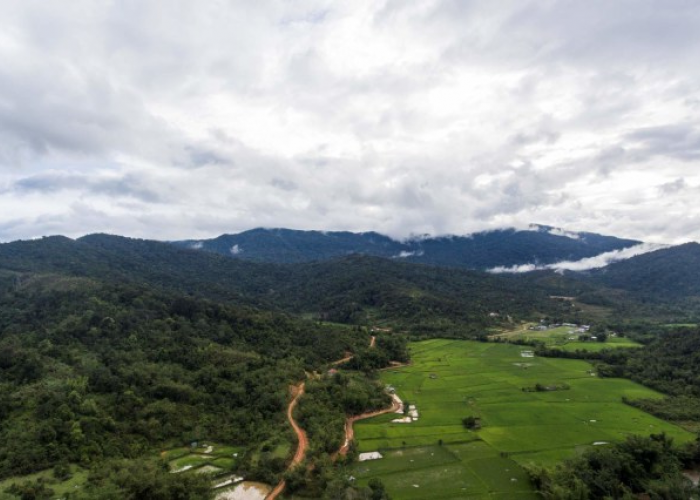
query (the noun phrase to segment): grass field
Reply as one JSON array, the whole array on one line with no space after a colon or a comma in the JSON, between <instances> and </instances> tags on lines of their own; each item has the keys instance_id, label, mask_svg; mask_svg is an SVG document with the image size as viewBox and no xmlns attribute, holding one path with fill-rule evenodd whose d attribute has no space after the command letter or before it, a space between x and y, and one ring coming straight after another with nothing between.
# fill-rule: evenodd
<instances>
[{"instance_id":1,"label":"grass field","mask_svg":"<svg viewBox=\"0 0 700 500\"><path fill-rule=\"evenodd\" d=\"M74 465L70 467L71 471L71 477L64 481L59 480L55 478L52 469L47 470L24 476L11 478L0 481L0 492L4 491L14 483L19 484L27 482L35 482L41 480L50 488L54 491L54 498L62 498L79 488L87 481L88 471Z\"/></svg>"},{"instance_id":2,"label":"grass field","mask_svg":"<svg viewBox=\"0 0 700 500\"><path fill-rule=\"evenodd\" d=\"M586 342L578 341L568 341L561 345L556 345L554 346L566 351L587 350L585 351L597 352L605 349L618 348L641 347L641 344L633 340L626 338L614 337L609 339L605 342L585 341Z\"/></svg>"},{"instance_id":3,"label":"grass field","mask_svg":"<svg viewBox=\"0 0 700 500\"><path fill-rule=\"evenodd\" d=\"M536 463L550 465L598 443L623 439L627 435L665 432L677 441L693 440L695 435L622 403L620 397L639 398L661 397L658 393L627 380L619 379L602 379L591 375L592 366L584 361L546 358L523 358L520 353L524 348L510 344L469 342L437 339L411 344L413 365L381 373L383 381L393 386L404 401L416 405L420 415L419 420L409 424L394 424L390 422L396 415L386 415L356 424L356 438L360 451L385 451L385 459L356 464L354 472L360 482L376 476L382 479L393 499L421 498L421 485L430 485L432 498L529 498L532 494L517 464ZM466 430L460 421L467 416L479 417L483 428L473 431ZM529 392L522 391L537 384L547 387L569 387L564 390ZM406 463L406 453L415 453L414 461Z\"/></svg>"}]
</instances>

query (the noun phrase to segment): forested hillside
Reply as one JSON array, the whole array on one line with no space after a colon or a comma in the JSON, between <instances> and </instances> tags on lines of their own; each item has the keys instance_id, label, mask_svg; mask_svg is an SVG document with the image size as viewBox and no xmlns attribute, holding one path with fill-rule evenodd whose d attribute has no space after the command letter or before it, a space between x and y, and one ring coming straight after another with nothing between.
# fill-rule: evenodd
<instances>
[{"instance_id":1,"label":"forested hillside","mask_svg":"<svg viewBox=\"0 0 700 500\"><path fill-rule=\"evenodd\" d=\"M87 465L107 457L136 457L169 440L217 439L230 442L258 444L276 435L283 423L288 384L302 378L305 371L367 344L369 336L348 329L317 325L273 314L158 293L143 287L127 285L106 285L91 280L48 275L32 277L17 285L6 277L0 301L0 357L3 446L0 450L0 475L27 473L65 461Z\"/></svg>"},{"instance_id":2,"label":"forested hillside","mask_svg":"<svg viewBox=\"0 0 700 500\"><path fill-rule=\"evenodd\" d=\"M700 370L700 327L682 327L682 328L661 330L648 337L649 344L643 349L620 352L606 352L594 357L600 359L600 372L606 376L626 377L658 390L666 395L665 399L632 400L628 402L665 419L681 423L696 431L700 431Z\"/></svg>"},{"instance_id":3,"label":"forested hillside","mask_svg":"<svg viewBox=\"0 0 700 500\"><path fill-rule=\"evenodd\" d=\"M689 298L700 299L700 243L688 243L681 245L655 251L612 264L591 274L594 281L610 287L625 290L640 298L657 300L669 302L680 299Z\"/></svg>"},{"instance_id":4,"label":"forested hillside","mask_svg":"<svg viewBox=\"0 0 700 500\"><path fill-rule=\"evenodd\" d=\"M509 318L537 318L541 315L562 316L574 314L570 307L548 298L549 287L541 287L524 277L496 276L480 272L439 268L364 256L352 256L326 262L291 265L253 263L202 252L179 248L165 243L104 235L91 235L75 241L59 237L0 245L0 268L18 272L20 281L22 273L60 273L128 283L143 283L168 292L183 293L208 299L308 315L314 318L346 323L366 325L374 321L390 321L400 327L414 332L452 334L459 331L473 333L488 326L501 323Z\"/></svg>"}]
</instances>

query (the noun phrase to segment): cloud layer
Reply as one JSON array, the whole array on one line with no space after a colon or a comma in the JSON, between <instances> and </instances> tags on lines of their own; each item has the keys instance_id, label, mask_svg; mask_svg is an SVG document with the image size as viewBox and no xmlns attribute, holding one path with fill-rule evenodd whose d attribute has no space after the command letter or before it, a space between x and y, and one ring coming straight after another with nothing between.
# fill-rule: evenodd
<instances>
[{"instance_id":1,"label":"cloud layer","mask_svg":"<svg viewBox=\"0 0 700 500\"><path fill-rule=\"evenodd\" d=\"M535 263L519 265L508 267L504 266L500 266L490 269L489 272L497 274L508 273L516 274L542 270L552 270L559 273L566 271L583 271L605 267L610 264L619 261L628 259L635 256L661 249L668 245L648 243L643 243L634 246L602 253L596 256L585 258L575 261L563 261L551 264L544 265Z\"/></svg>"},{"instance_id":2,"label":"cloud layer","mask_svg":"<svg viewBox=\"0 0 700 500\"><path fill-rule=\"evenodd\" d=\"M526 227L531 222L666 243L700 239L700 173L696 166L700 156L700 4L683 0L561 1L357 0L349 3L319 0L243 2L115 2L87 0L53 3L28 0L0 4L0 237L2 241L58 233L74 236L97 231L163 239L202 238L259 226L313 229L374 230L392 235L463 233L500 227Z\"/></svg>"}]
</instances>

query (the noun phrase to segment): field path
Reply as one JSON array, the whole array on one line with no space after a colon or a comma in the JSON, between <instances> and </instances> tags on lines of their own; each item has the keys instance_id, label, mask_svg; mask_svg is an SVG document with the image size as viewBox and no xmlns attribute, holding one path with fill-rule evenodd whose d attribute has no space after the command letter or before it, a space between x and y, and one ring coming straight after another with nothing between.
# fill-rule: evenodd
<instances>
[{"instance_id":1,"label":"field path","mask_svg":"<svg viewBox=\"0 0 700 500\"><path fill-rule=\"evenodd\" d=\"M291 470L303 461L308 447L308 439L305 431L298 425L293 416L293 411L297 404L299 399L304 393L305 384L303 381L292 389L293 398L289 404L287 411L287 418L296 434L298 439L298 443L297 450L287 470ZM278 484L265 498L265 500L274 500L280 495L286 486L286 482L283 478Z\"/></svg>"}]
</instances>

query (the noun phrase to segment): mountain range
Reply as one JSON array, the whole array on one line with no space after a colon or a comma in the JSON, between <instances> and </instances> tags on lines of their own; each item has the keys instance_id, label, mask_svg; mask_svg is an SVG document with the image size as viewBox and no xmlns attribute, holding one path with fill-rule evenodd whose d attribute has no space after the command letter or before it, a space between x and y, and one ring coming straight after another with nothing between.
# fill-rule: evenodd
<instances>
[{"instance_id":1,"label":"mountain range","mask_svg":"<svg viewBox=\"0 0 700 500\"><path fill-rule=\"evenodd\" d=\"M173 242L179 246L257 262L294 263L326 260L353 254L359 254L438 266L485 270L499 266L507 267L529 264L551 264L562 261L574 261L638 245L640 241L584 232L571 232L548 226L532 225L528 230L504 229L476 233L464 236L452 235L434 237L424 236L399 240L374 232L359 233L323 231L303 231L287 229L255 229L235 234L225 234L209 240L187 240Z\"/></svg>"},{"instance_id":2,"label":"mountain range","mask_svg":"<svg viewBox=\"0 0 700 500\"><path fill-rule=\"evenodd\" d=\"M489 313L558 314L548 296L577 296L581 302L610 305L614 303L666 304L679 301L697 303L700 296L700 244L692 243L661 249L588 271L559 273L544 271L514 275L495 275L482 271L497 266L577 260L636 245L637 241L586 233L571 233L539 225L527 231L505 230L470 235L398 241L375 233L330 232L259 229L206 241L161 242L101 234L88 235L74 240L60 236L0 244L0 278L12 282L33 274L54 274L142 284L183 294L270 310L276 309L295 314L312 314L342 322L357 322L359 318L389 319L412 325L421 324L421 317L442 316L445 325L470 324L484 327Z\"/></svg>"}]
</instances>

